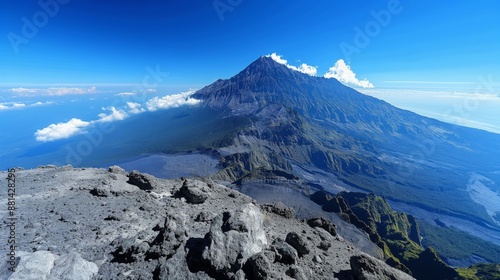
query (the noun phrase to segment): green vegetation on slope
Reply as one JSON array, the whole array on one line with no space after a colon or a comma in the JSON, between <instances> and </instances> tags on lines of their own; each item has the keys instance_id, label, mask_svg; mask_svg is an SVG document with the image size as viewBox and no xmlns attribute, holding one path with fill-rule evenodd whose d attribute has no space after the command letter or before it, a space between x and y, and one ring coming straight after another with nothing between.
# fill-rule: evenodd
<instances>
[{"instance_id":1,"label":"green vegetation on slope","mask_svg":"<svg viewBox=\"0 0 500 280\"><path fill-rule=\"evenodd\" d=\"M500 246L454 228L438 227L423 221L419 221L421 233L424 238L422 242L425 247L430 246L434 247L439 252L442 257L456 259L464 259L468 258L472 255L478 256L488 261L495 263L500 263Z\"/></svg>"},{"instance_id":2,"label":"green vegetation on slope","mask_svg":"<svg viewBox=\"0 0 500 280\"><path fill-rule=\"evenodd\" d=\"M383 198L372 194L342 192L334 196L323 191L319 191L311 195L311 199L322 207L324 211L333 212L337 213L346 220L367 233L372 241L384 250L387 264L412 274L415 278L429 280L456 279L459 277L457 272L445 264L434 249L430 248L424 250L421 246L419 241L420 233L419 227L415 219L411 216L401 213L395 212Z\"/></svg>"},{"instance_id":3,"label":"green vegetation on slope","mask_svg":"<svg viewBox=\"0 0 500 280\"><path fill-rule=\"evenodd\" d=\"M500 279L500 264L479 264L469 267L471 268L463 268L457 269L460 276L465 280L495 280Z\"/></svg>"}]
</instances>

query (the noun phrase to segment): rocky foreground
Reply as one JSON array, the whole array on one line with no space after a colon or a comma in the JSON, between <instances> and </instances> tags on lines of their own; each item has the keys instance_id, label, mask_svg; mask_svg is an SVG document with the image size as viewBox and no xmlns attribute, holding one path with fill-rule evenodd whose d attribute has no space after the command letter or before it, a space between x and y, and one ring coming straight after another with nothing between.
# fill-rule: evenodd
<instances>
[{"instance_id":1,"label":"rocky foreground","mask_svg":"<svg viewBox=\"0 0 500 280\"><path fill-rule=\"evenodd\" d=\"M4 244L1 248L0 279L372 279L414 279L408 275L361 251L337 233L335 225L328 220L313 217L307 220L297 220L293 210L282 204L259 205L251 198L219 184L188 179L164 180L136 172L127 173L119 167L111 167L107 170L49 166L30 170L16 170L16 267L15 273L9 270L8 249ZM0 213L2 217L1 243L8 244L7 197L2 194ZM0 182L6 185L5 172Z\"/></svg>"}]
</instances>

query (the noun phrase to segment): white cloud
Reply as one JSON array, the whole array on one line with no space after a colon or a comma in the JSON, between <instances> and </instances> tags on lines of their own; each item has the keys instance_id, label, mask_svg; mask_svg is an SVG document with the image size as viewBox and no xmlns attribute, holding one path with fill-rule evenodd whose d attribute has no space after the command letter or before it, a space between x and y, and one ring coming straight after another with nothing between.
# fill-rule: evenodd
<instances>
[{"instance_id":1,"label":"white cloud","mask_svg":"<svg viewBox=\"0 0 500 280\"><path fill-rule=\"evenodd\" d=\"M118 96L132 96L136 94L135 92L122 92L114 95Z\"/></svg>"},{"instance_id":2,"label":"white cloud","mask_svg":"<svg viewBox=\"0 0 500 280\"><path fill-rule=\"evenodd\" d=\"M159 98L160 97L155 97L147 101L146 106L149 111L155 111L159 109L163 109L174 108L179 107L185 105L193 105L197 104L201 101L190 97L195 91L190 91L177 94L169 95Z\"/></svg>"},{"instance_id":3,"label":"white cloud","mask_svg":"<svg viewBox=\"0 0 500 280\"><path fill-rule=\"evenodd\" d=\"M300 65L300 67L293 66L288 64L286 60L281 56L276 54L277 53L273 53L265 56L271 58L278 63L282 64L286 66L290 69L306 74L311 76L315 76L317 73L317 67L311 66L304 63Z\"/></svg>"},{"instance_id":4,"label":"white cloud","mask_svg":"<svg viewBox=\"0 0 500 280\"><path fill-rule=\"evenodd\" d=\"M75 88L77 87L70 88L64 87L52 88L48 88L47 93L47 95L53 95L57 96L64 95L83 94L92 94L97 92L95 85L94 87L86 88Z\"/></svg>"},{"instance_id":5,"label":"white cloud","mask_svg":"<svg viewBox=\"0 0 500 280\"><path fill-rule=\"evenodd\" d=\"M109 114L102 113L98 115L99 117L98 123L99 122L110 122L114 121L123 120L128 117L127 113L122 110L118 110L114 107L111 107L107 108L103 108L103 110L109 110L112 112Z\"/></svg>"},{"instance_id":6,"label":"white cloud","mask_svg":"<svg viewBox=\"0 0 500 280\"><path fill-rule=\"evenodd\" d=\"M317 73L317 68L303 63L298 69L298 71L309 75L311 76L315 76Z\"/></svg>"},{"instance_id":7,"label":"white cloud","mask_svg":"<svg viewBox=\"0 0 500 280\"><path fill-rule=\"evenodd\" d=\"M45 128L36 131L35 135L37 141L46 142L70 137L83 132L84 128L99 123L117 121L123 120L129 117L128 113L133 114L137 114L147 111L143 106L146 106L149 111L155 111L161 109L165 109L178 107L186 105L194 105L199 103L201 101L190 97L195 91L191 89L191 91L161 97L155 97L149 100L146 104L142 104L133 102L125 102L128 108L124 109L118 109L115 107L110 107L102 108L103 110L110 111L109 113L100 113L97 120L85 121L75 118L65 123L52 124ZM0 111L6 106L0 103ZM41 105L39 101L36 105Z\"/></svg>"},{"instance_id":8,"label":"white cloud","mask_svg":"<svg viewBox=\"0 0 500 280\"><path fill-rule=\"evenodd\" d=\"M0 103L0 111L5 110L10 110L26 108L40 106L49 105L55 103L53 102L38 102L31 104L20 103L12 102L8 102L4 103Z\"/></svg>"},{"instance_id":9,"label":"white cloud","mask_svg":"<svg viewBox=\"0 0 500 280\"><path fill-rule=\"evenodd\" d=\"M69 121L65 123L52 124L45 128L35 131L36 141L47 142L52 141L60 139L68 138L79 133L81 133L82 129L90 125L90 122L86 122L76 118L74 118Z\"/></svg>"},{"instance_id":10,"label":"white cloud","mask_svg":"<svg viewBox=\"0 0 500 280\"><path fill-rule=\"evenodd\" d=\"M54 104L54 102L48 101L46 102L37 102L28 106L31 106L29 107L34 106L42 106L47 105Z\"/></svg>"},{"instance_id":11,"label":"white cloud","mask_svg":"<svg viewBox=\"0 0 500 280\"><path fill-rule=\"evenodd\" d=\"M33 89L20 87L18 88L13 88L10 90L14 93L36 93L37 91L37 89Z\"/></svg>"},{"instance_id":12,"label":"white cloud","mask_svg":"<svg viewBox=\"0 0 500 280\"><path fill-rule=\"evenodd\" d=\"M141 104L134 102L128 102L126 103L129 108L129 112L133 114L136 114L144 112L145 110L142 106Z\"/></svg>"},{"instance_id":13,"label":"white cloud","mask_svg":"<svg viewBox=\"0 0 500 280\"><path fill-rule=\"evenodd\" d=\"M60 87L38 88L22 88L24 87L14 88L10 89L10 91L19 95L20 96L36 96L34 95L53 96L71 95L80 94L92 94L98 92L95 86L92 87L85 88L73 87Z\"/></svg>"},{"instance_id":14,"label":"white cloud","mask_svg":"<svg viewBox=\"0 0 500 280\"><path fill-rule=\"evenodd\" d=\"M364 88L374 88L373 84L366 79L360 81L357 77L356 79L356 75L352 70L349 65L346 64L342 58L333 65L324 76L326 78L334 78L345 84L352 85Z\"/></svg>"},{"instance_id":15,"label":"white cloud","mask_svg":"<svg viewBox=\"0 0 500 280\"><path fill-rule=\"evenodd\" d=\"M275 54L277 53L273 53L271 54L266 56L266 57L270 57L271 58L278 63L285 65L287 65L287 60L283 59L282 56Z\"/></svg>"}]
</instances>

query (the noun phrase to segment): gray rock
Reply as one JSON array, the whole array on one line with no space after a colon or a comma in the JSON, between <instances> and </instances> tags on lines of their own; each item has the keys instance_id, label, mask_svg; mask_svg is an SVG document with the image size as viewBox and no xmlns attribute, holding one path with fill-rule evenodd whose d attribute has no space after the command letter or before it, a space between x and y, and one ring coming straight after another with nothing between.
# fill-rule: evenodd
<instances>
[{"instance_id":1,"label":"gray rock","mask_svg":"<svg viewBox=\"0 0 500 280\"><path fill-rule=\"evenodd\" d=\"M187 232L188 230L186 225L187 219L186 215L181 213L176 215L167 212L167 216L164 223L163 227L160 229L158 234L151 244L151 248L146 254L146 259L157 259L161 257L166 257L168 258L175 254L182 244L188 239Z\"/></svg>"},{"instance_id":2,"label":"gray rock","mask_svg":"<svg viewBox=\"0 0 500 280\"><path fill-rule=\"evenodd\" d=\"M42 169L57 169L57 166L55 165L50 164L48 165L42 165L37 167L37 168Z\"/></svg>"},{"instance_id":3,"label":"gray rock","mask_svg":"<svg viewBox=\"0 0 500 280\"><path fill-rule=\"evenodd\" d=\"M196 216L195 221L198 222L207 222L211 221L212 217L213 216L209 213L205 211L202 211Z\"/></svg>"},{"instance_id":4,"label":"gray rock","mask_svg":"<svg viewBox=\"0 0 500 280\"><path fill-rule=\"evenodd\" d=\"M287 234L285 241L289 244L296 249L299 256L300 257L310 252L308 242L301 237L300 235L295 232L291 232Z\"/></svg>"},{"instance_id":5,"label":"gray rock","mask_svg":"<svg viewBox=\"0 0 500 280\"><path fill-rule=\"evenodd\" d=\"M231 280L242 280L249 279L246 276L244 271L240 269L241 270L239 270L230 277Z\"/></svg>"},{"instance_id":6,"label":"gray rock","mask_svg":"<svg viewBox=\"0 0 500 280\"><path fill-rule=\"evenodd\" d=\"M395 279L400 280L409 280L414 278L403 272L389 266L383 262L370 256L365 254L353 256L350 259L350 263L352 271L356 280L391 280Z\"/></svg>"},{"instance_id":7,"label":"gray rock","mask_svg":"<svg viewBox=\"0 0 500 280\"><path fill-rule=\"evenodd\" d=\"M20 259L15 272L10 276L9 280L33 280L48 279L51 270L53 269L56 256L50 252L46 251L38 251L31 253L25 253L19 254Z\"/></svg>"},{"instance_id":8,"label":"gray rock","mask_svg":"<svg viewBox=\"0 0 500 280\"><path fill-rule=\"evenodd\" d=\"M111 196L111 195L110 191L104 188L100 187L95 187L90 191L90 195L91 194L98 197L107 197Z\"/></svg>"},{"instance_id":9,"label":"gray rock","mask_svg":"<svg viewBox=\"0 0 500 280\"><path fill-rule=\"evenodd\" d=\"M323 218L312 218L314 219L310 219L307 221L308 225L314 228L317 227L322 228L332 235L333 237L337 236L336 226L330 221L327 220Z\"/></svg>"},{"instance_id":10,"label":"gray rock","mask_svg":"<svg viewBox=\"0 0 500 280\"><path fill-rule=\"evenodd\" d=\"M273 241L271 248L276 254L276 256L275 261L286 264L294 264L296 263L298 258L298 254L295 248L294 248L283 240L279 238L277 238L277 239Z\"/></svg>"},{"instance_id":11,"label":"gray rock","mask_svg":"<svg viewBox=\"0 0 500 280\"><path fill-rule=\"evenodd\" d=\"M109 173L125 175L126 177L127 173L127 172L122 168L118 166L114 165L115 166L110 166L108 169L108 171Z\"/></svg>"},{"instance_id":12,"label":"gray rock","mask_svg":"<svg viewBox=\"0 0 500 280\"><path fill-rule=\"evenodd\" d=\"M205 237L206 247L203 249L201 258L214 272L228 276L229 271L234 273L240 269L242 264L251 256L262 251L267 244L267 240L263 226L263 216L259 208L252 204L246 204L239 209L234 211L226 212L217 216L213 219L209 233Z\"/></svg>"},{"instance_id":13,"label":"gray rock","mask_svg":"<svg viewBox=\"0 0 500 280\"><path fill-rule=\"evenodd\" d=\"M141 173L135 170L132 170L128 175L128 179L129 177L128 183L134 185L138 187L142 190L153 190L157 179L150 175Z\"/></svg>"},{"instance_id":14,"label":"gray rock","mask_svg":"<svg viewBox=\"0 0 500 280\"><path fill-rule=\"evenodd\" d=\"M146 252L150 248L149 244L145 243L137 243L135 238L131 238L123 239L119 238L119 239L113 241L111 245L116 246L116 250L112 254L114 258L110 261L120 263L132 263L143 257Z\"/></svg>"},{"instance_id":15,"label":"gray rock","mask_svg":"<svg viewBox=\"0 0 500 280\"><path fill-rule=\"evenodd\" d=\"M312 260L313 260L313 262L317 263L321 263L323 262L322 258L318 255L315 255Z\"/></svg>"},{"instance_id":16,"label":"gray rock","mask_svg":"<svg viewBox=\"0 0 500 280\"><path fill-rule=\"evenodd\" d=\"M58 168L58 171L68 171L73 170L73 166L70 164L66 165L65 165Z\"/></svg>"},{"instance_id":17,"label":"gray rock","mask_svg":"<svg viewBox=\"0 0 500 280\"><path fill-rule=\"evenodd\" d=\"M15 272L10 275L9 280L38 280L42 279L53 280L59 279L66 280L91 280L98 272L98 268L96 264L92 262L89 262L82 258L80 254L75 252L59 256L47 251L38 251L31 253L19 252L19 262Z\"/></svg>"},{"instance_id":18,"label":"gray rock","mask_svg":"<svg viewBox=\"0 0 500 280\"><path fill-rule=\"evenodd\" d=\"M261 253L256 254L249 258L245 264L244 270L246 271L246 276L250 279L259 280L263 280L268 279L271 269L271 265L268 259L262 251Z\"/></svg>"},{"instance_id":19,"label":"gray rock","mask_svg":"<svg viewBox=\"0 0 500 280\"><path fill-rule=\"evenodd\" d=\"M273 204L267 204L261 205L261 209L268 212L276 214L282 216L286 218L290 218L290 219L295 217L295 212L293 208L287 206L281 202L277 202Z\"/></svg>"},{"instance_id":20,"label":"gray rock","mask_svg":"<svg viewBox=\"0 0 500 280\"><path fill-rule=\"evenodd\" d=\"M330 242L326 241L321 241L319 245L318 244L318 248L322 249L324 251L328 251L328 249L333 245Z\"/></svg>"},{"instance_id":21,"label":"gray rock","mask_svg":"<svg viewBox=\"0 0 500 280\"><path fill-rule=\"evenodd\" d=\"M51 272L49 279L74 280L89 280L94 278L92 277L98 273L98 267L95 263L84 260L79 253L73 252L66 255L62 256L55 260L54 267Z\"/></svg>"},{"instance_id":22,"label":"gray rock","mask_svg":"<svg viewBox=\"0 0 500 280\"><path fill-rule=\"evenodd\" d=\"M294 265L293 265L286 271L286 275L298 280L307 280L307 278L302 268L298 266Z\"/></svg>"},{"instance_id":23,"label":"gray rock","mask_svg":"<svg viewBox=\"0 0 500 280\"><path fill-rule=\"evenodd\" d=\"M210 189L206 183L196 180L185 180L180 190L181 195L185 197L187 202L193 204L200 204L204 202L209 197L210 193Z\"/></svg>"}]
</instances>

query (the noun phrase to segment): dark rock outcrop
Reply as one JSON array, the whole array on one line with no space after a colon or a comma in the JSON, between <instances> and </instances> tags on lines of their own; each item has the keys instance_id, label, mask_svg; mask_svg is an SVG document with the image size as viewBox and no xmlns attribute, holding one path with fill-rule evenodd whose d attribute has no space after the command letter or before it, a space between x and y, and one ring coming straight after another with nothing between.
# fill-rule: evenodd
<instances>
[{"instance_id":1,"label":"dark rock outcrop","mask_svg":"<svg viewBox=\"0 0 500 280\"><path fill-rule=\"evenodd\" d=\"M286 218L293 218L295 217L295 213L294 209L285 205L285 204L281 202L277 202L273 204L265 204L261 205L261 209L268 212L277 214Z\"/></svg>"},{"instance_id":2,"label":"dark rock outcrop","mask_svg":"<svg viewBox=\"0 0 500 280\"><path fill-rule=\"evenodd\" d=\"M299 256L300 257L310 252L309 248L310 246L308 243L302 236L295 232L291 232L287 234L285 241L289 244L294 248L296 249Z\"/></svg>"},{"instance_id":3,"label":"dark rock outcrop","mask_svg":"<svg viewBox=\"0 0 500 280\"><path fill-rule=\"evenodd\" d=\"M248 259L244 266L244 270L248 279L263 280L269 279L271 268L270 261L263 252L254 255Z\"/></svg>"},{"instance_id":4,"label":"dark rock outcrop","mask_svg":"<svg viewBox=\"0 0 500 280\"><path fill-rule=\"evenodd\" d=\"M410 280L414 279L414 278L396 269L386 266L383 262L365 254L350 257L350 263L353 274L355 280Z\"/></svg>"},{"instance_id":5,"label":"dark rock outcrop","mask_svg":"<svg viewBox=\"0 0 500 280\"><path fill-rule=\"evenodd\" d=\"M188 203L195 204L200 204L204 202L208 198L210 194L210 190L207 184L203 182L199 181L191 180L184 180L183 185L180 190L180 194L184 197L185 197Z\"/></svg>"},{"instance_id":6,"label":"dark rock outcrop","mask_svg":"<svg viewBox=\"0 0 500 280\"><path fill-rule=\"evenodd\" d=\"M111 195L110 191L101 187L95 187L90 191L90 195L91 194L95 196L102 197L107 197L111 196Z\"/></svg>"},{"instance_id":7,"label":"dark rock outcrop","mask_svg":"<svg viewBox=\"0 0 500 280\"><path fill-rule=\"evenodd\" d=\"M294 265L293 265L286 271L286 275L287 275L297 280L307 280L307 278L302 268L298 266Z\"/></svg>"},{"instance_id":8,"label":"dark rock outcrop","mask_svg":"<svg viewBox=\"0 0 500 280\"><path fill-rule=\"evenodd\" d=\"M115 174L127 175L127 173L124 169L119 166L113 165L115 166L111 166L108 168L108 172Z\"/></svg>"},{"instance_id":9,"label":"dark rock outcrop","mask_svg":"<svg viewBox=\"0 0 500 280\"><path fill-rule=\"evenodd\" d=\"M136 186L143 190L149 191L154 189L154 186L156 182L156 178L148 174L141 173L135 170L132 170L128 175L128 179L129 177L128 183Z\"/></svg>"},{"instance_id":10,"label":"dark rock outcrop","mask_svg":"<svg viewBox=\"0 0 500 280\"><path fill-rule=\"evenodd\" d=\"M294 264L297 262L298 256L297 250L289 244L283 240L279 238L277 238L277 239L273 241L271 248L276 254L275 261L286 264Z\"/></svg>"},{"instance_id":11,"label":"dark rock outcrop","mask_svg":"<svg viewBox=\"0 0 500 280\"><path fill-rule=\"evenodd\" d=\"M315 227L323 228L325 230L329 233L334 237L337 235L336 228L336 227L332 222L327 220L323 218L315 218L307 220L308 225L314 228Z\"/></svg>"}]
</instances>

